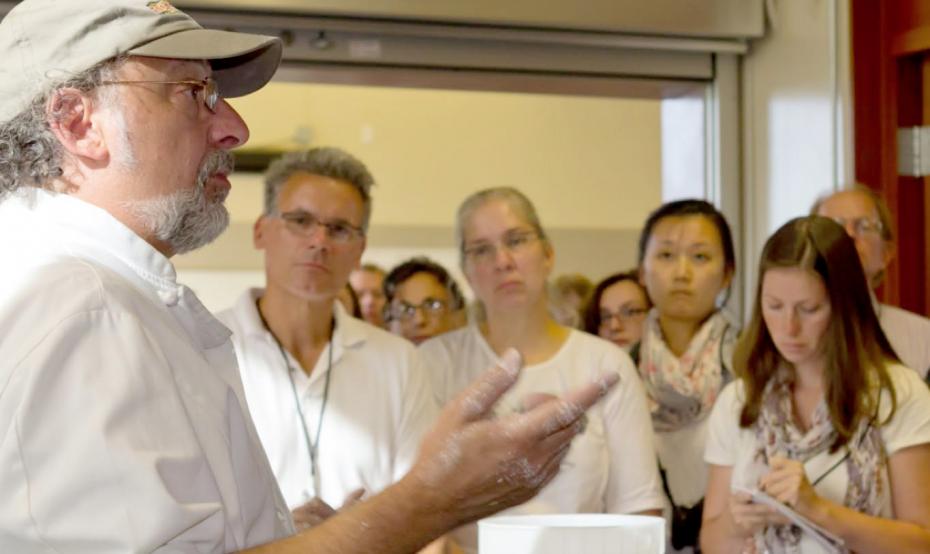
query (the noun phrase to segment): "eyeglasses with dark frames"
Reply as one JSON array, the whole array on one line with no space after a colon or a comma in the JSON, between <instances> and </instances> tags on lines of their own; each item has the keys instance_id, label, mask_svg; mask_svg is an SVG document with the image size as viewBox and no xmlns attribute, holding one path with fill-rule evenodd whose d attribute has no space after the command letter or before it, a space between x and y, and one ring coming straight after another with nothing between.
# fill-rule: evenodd
<instances>
[{"instance_id":1,"label":"eyeglasses with dark frames","mask_svg":"<svg viewBox=\"0 0 930 554\"><path fill-rule=\"evenodd\" d=\"M599 312L599 321L602 326L606 326L610 320L615 319L622 323L630 322L643 317L648 311L648 309L634 306L622 306L615 313L603 308Z\"/></svg>"},{"instance_id":2,"label":"eyeglasses with dark frames","mask_svg":"<svg viewBox=\"0 0 930 554\"><path fill-rule=\"evenodd\" d=\"M212 77L208 77L202 80L184 80L170 81L148 80L135 80L103 81L100 85L122 85L145 84L178 85L186 85L191 87L193 92L211 113L216 113L216 105L218 104L220 97L216 81Z\"/></svg>"},{"instance_id":3,"label":"eyeglasses with dark frames","mask_svg":"<svg viewBox=\"0 0 930 554\"><path fill-rule=\"evenodd\" d=\"M416 312L422 310L426 315L431 317L440 315L446 312L447 308L447 303L443 300L432 298L428 298L418 305L411 304L404 301L398 301L390 305L389 312L389 316L393 319L404 321L410 320L415 316Z\"/></svg>"},{"instance_id":4,"label":"eyeglasses with dark frames","mask_svg":"<svg viewBox=\"0 0 930 554\"><path fill-rule=\"evenodd\" d=\"M296 235L309 238L317 227L322 227L327 237L336 243L347 243L354 239L364 236L364 230L360 227L356 226L344 221L323 221L312 213L301 210L292 211L269 214L273 217L279 218L284 222L287 229Z\"/></svg>"}]
</instances>

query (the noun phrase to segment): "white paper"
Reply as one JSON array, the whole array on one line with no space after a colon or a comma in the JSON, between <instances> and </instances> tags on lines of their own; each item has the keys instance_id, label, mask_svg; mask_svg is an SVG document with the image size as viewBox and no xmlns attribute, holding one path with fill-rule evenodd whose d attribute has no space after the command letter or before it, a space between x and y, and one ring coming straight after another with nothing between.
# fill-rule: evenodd
<instances>
[{"instance_id":1,"label":"white paper","mask_svg":"<svg viewBox=\"0 0 930 554\"><path fill-rule=\"evenodd\" d=\"M771 507L811 536L830 553L840 553L844 551L845 543L841 538L801 515L791 508L762 491L739 486L733 486L732 490L750 495L753 502Z\"/></svg>"}]
</instances>

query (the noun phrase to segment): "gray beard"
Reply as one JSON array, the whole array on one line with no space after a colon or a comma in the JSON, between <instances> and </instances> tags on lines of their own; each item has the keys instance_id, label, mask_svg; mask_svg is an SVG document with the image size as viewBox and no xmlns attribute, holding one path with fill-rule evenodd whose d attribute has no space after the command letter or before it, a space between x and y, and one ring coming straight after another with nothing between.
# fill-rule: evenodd
<instances>
[{"instance_id":1,"label":"gray beard","mask_svg":"<svg viewBox=\"0 0 930 554\"><path fill-rule=\"evenodd\" d=\"M224 204L225 197L210 199L206 198L205 187L207 179L213 174L222 169L227 174L232 171L233 162L232 155L228 151L219 150L211 153L204 162L198 173L197 182L194 187L151 199L127 201L125 205L142 225L149 235L168 245L174 254L183 254L194 250L212 242L225 230L229 223L229 213Z\"/></svg>"}]
</instances>

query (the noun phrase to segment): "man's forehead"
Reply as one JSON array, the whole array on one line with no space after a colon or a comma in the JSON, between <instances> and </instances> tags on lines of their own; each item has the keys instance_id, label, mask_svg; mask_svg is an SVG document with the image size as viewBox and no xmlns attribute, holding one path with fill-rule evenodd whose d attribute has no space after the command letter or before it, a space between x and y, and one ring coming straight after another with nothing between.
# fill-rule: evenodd
<instances>
[{"instance_id":1,"label":"man's forehead","mask_svg":"<svg viewBox=\"0 0 930 554\"><path fill-rule=\"evenodd\" d=\"M167 75L186 75L190 77L199 76L208 77L212 72L211 66L204 60L190 60L136 56L130 56L127 61L120 69L130 72L142 72L147 70L152 70Z\"/></svg>"},{"instance_id":2,"label":"man's forehead","mask_svg":"<svg viewBox=\"0 0 930 554\"><path fill-rule=\"evenodd\" d=\"M312 197L318 199L324 196L329 197L337 197L341 200L351 199L355 203L362 204L363 200L360 192L350 182L301 170L293 173L285 180L279 192L279 201L284 201L290 199L308 199Z\"/></svg>"},{"instance_id":3,"label":"man's forehead","mask_svg":"<svg viewBox=\"0 0 930 554\"><path fill-rule=\"evenodd\" d=\"M872 199L866 194L862 192L853 190L841 191L830 196L822 203L818 212L825 215L839 215L843 214L854 215L864 215L871 216L877 214L877 207Z\"/></svg>"}]
</instances>

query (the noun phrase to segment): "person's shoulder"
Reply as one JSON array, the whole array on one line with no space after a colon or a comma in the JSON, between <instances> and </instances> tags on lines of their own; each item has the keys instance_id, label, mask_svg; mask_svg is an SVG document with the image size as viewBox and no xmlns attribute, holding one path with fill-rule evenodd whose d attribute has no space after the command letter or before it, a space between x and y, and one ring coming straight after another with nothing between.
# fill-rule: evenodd
<instances>
[{"instance_id":1,"label":"person's shoulder","mask_svg":"<svg viewBox=\"0 0 930 554\"><path fill-rule=\"evenodd\" d=\"M43 311L47 320L61 319L77 313L102 309L112 300L126 300L140 293L127 279L110 269L80 258L63 256L49 261L18 274L14 279L3 279L2 305L8 311L18 313Z\"/></svg>"},{"instance_id":2,"label":"person's shoulder","mask_svg":"<svg viewBox=\"0 0 930 554\"><path fill-rule=\"evenodd\" d=\"M903 448L919 444L930 443L930 390L915 371L903 365L894 363L886 366L894 391L894 414L890 414L892 405L889 391L883 389L879 403L879 419L887 453L891 455Z\"/></svg>"},{"instance_id":3,"label":"person's shoulder","mask_svg":"<svg viewBox=\"0 0 930 554\"><path fill-rule=\"evenodd\" d=\"M902 326L914 327L923 332L930 334L930 319L921 315L896 306L881 304L880 319L886 322L892 323L893 327Z\"/></svg>"},{"instance_id":4,"label":"person's shoulder","mask_svg":"<svg viewBox=\"0 0 930 554\"><path fill-rule=\"evenodd\" d=\"M568 340L571 341L572 345L576 348L598 353L602 355L615 356L622 358L629 358L629 356L622 348L611 342L599 336L583 331L576 329L571 329Z\"/></svg>"},{"instance_id":5,"label":"person's shoulder","mask_svg":"<svg viewBox=\"0 0 930 554\"><path fill-rule=\"evenodd\" d=\"M435 355L441 353L446 353L453 354L470 348L469 345L475 343L475 328L471 325L467 325L461 328L435 336L425 341L419 345L419 351L425 355Z\"/></svg>"},{"instance_id":6,"label":"person's shoulder","mask_svg":"<svg viewBox=\"0 0 930 554\"><path fill-rule=\"evenodd\" d=\"M742 379L737 378L723 386L720 392L714 406L720 405L724 407L723 409L732 410L740 410L745 402L746 396L745 384Z\"/></svg>"},{"instance_id":7,"label":"person's shoulder","mask_svg":"<svg viewBox=\"0 0 930 554\"><path fill-rule=\"evenodd\" d=\"M217 319L233 332L233 337L242 337L251 328L257 325L261 325L255 305L255 298L261 293L261 289L257 289L249 288L242 292L233 305L214 314Z\"/></svg>"},{"instance_id":8,"label":"person's shoulder","mask_svg":"<svg viewBox=\"0 0 930 554\"><path fill-rule=\"evenodd\" d=\"M416 350L415 344L406 339L361 319L350 316L348 316L340 322L346 327L347 333L356 336L362 336L366 341L380 349L388 352L405 354Z\"/></svg>"},{"instance_id":9,"label":"person's shoulder","mask_svg":"<svg viewBox=\"0 0 930 554\"><path fill-rule=\"evenodd\" d=\"M930 392L927 385L916 371L899 363L891 363L886 366L886 370L889 376L891 383L895 390L895 394L898 402L906 402L915 397L930 399Z\"/></svg>"},{"instance_id":10,"label":"person's shoulder","mask_svg":"<svg viewBox=\"0 0 930 554\"><path fill-rule=\"evenodd\" d=\"M406 371L420 364L419 360L421 355L414 344L406 339L365 321L351 316L345 315L338 323L342 328L339 334L346 350L356 362L367 367L379 367L379 374L387 374L385 370L390 368Z\"/></svg>"},{"instance_id":11,"label":"person's shoulder","mask_svg":"<svg viewBox=\"0 0 930 554\"><path fill-rule=\"evenodd\" d=\"M99 328L91 322L100 320L100 314L109 313L116 319L137 317L138 307L143 300L143 293L124 277L107 268L79 258L63 256L43 263L18 274L16 280L4 279L0 283L0 335L4 338L0 355L7 361L19 359L51 337L87 337Z\"/></svg>"},{"instance_id":12,"label":"person's shoulder","mask_svg":"<svg viewBox=\"0 0 930 554\"><path fill-rule=\"evenodd\" d=\"M622 375L636 372L636 366L628 353L617 345L598 336L576 329L572 329L568 339L567 347L573 357L582 357L595 363L605 369L610 368L620 370Z\"/></svg>"}]
</instances>

